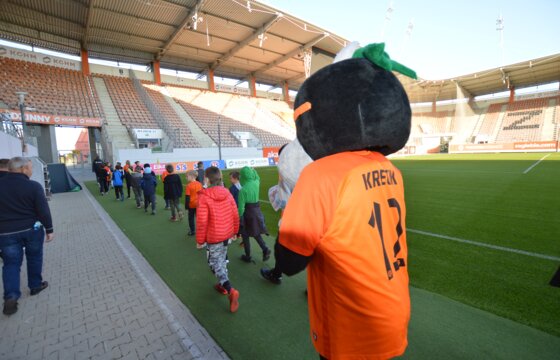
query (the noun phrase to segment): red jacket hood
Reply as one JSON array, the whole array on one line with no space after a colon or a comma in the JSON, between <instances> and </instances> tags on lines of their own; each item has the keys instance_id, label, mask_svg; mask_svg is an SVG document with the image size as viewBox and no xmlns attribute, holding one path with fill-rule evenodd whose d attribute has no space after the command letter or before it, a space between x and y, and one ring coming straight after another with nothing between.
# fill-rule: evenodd
<instances>
[{"instance_id":1,"label":"red jacket hood","mask_svg":"<svg viewBox=\"0 0 560 360\"><path fill-rule=\"evenodd\" d=\"M227 197L228 194L230 194L229 190L222 186L214 186L207 188L203 189L199 192L199 196L203 194L206 196L208 196L215 201L220 202L225 201Z\"/></svg>"}]
</instances>

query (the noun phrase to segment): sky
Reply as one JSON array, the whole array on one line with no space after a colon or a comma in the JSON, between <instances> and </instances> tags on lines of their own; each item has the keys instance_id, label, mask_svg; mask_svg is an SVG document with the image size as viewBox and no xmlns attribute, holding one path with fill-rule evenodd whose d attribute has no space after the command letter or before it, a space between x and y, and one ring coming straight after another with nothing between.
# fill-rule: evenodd
<instances>
[{"instance_id":1,"label":"sky","mask_svg":"<svg viewBox=\"0 0 560 360\"><path fill-rule=\"evenodd\" d=\"M361 46L376 42L386 42L385 50L392 58L415 70L421 78L434 80L469 74L554 54L560 54L560 0L484 0L347 0L343 1L299 0L264 0L263 2L351 41L358 41ZM496 22L500 14L503 18L503 64L499 33ZM389 21L385 19L390 3L392 10ZM405 35L412 20L413 26L410 36Z\"/></svg>"}]
</instances>

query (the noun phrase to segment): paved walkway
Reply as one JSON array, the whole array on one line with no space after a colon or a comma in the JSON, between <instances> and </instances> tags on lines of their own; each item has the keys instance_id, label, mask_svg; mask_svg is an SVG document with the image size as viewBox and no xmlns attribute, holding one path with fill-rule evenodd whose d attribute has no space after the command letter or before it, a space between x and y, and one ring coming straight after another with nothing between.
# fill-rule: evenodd
<instances>
[{"instance_id":1,"label":"paved walkway","mask_svg":"<svg viewBox=\"0 0 560 360\"><path fill-rule=\"evenodd\" d=\"M55 231L55 241L45 245L43 278L49 282L49 288L36 296L29 296L25 266L25 261L22 270L22 296L17 313L11 316L0 315L0 359L211 359L228 359L226 355L177 298L84 187L81 192L54 194L50 203ZM79 182L91 176L88 171L73 173Z\"/></svg>"}]
</instances>

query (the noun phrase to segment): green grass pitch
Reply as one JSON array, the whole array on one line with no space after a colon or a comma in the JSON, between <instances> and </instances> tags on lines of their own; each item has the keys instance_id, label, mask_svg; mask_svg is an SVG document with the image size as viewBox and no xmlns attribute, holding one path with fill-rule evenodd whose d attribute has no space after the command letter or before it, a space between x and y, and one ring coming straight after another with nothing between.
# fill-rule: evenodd
<instances>
[{"instance_id":1,"label":"green grass pitch","mask_svg":"<svg viewBox=\"0 0 560 360\"><path fill-rule=\"evenodd\" d=\"M409 254L408 269L411 281L412 315L407 358L481 358L506 358L530 356L533 348L539 351L541 359L560 352L560 289L547 284L560 264L560 154L554 152L528 171L528 169L547 154L516 154L437 155L393 159L394 164L402 171L405 183ZM194 239L186 236L188 222L169 223L169 212L163 211L163 200L158 198L158 215L150 216L135 208L133 201L119 202L110 197L95 196L167 283L233 359L308 359L317 357L309 340L305 288L305 273L286 279L280 287L261 280L258 270L264 266L273 266L274 260L245 264L238 259L243 250L235 243L229 248L230 274L233 285L241 290L240 312L229 315L226 297L221 298L212 287L215 280L207 268L205 254L195 249ZM277 182L277 168L260 168L262 207L271 236L265 240L272 246L277 230L278 214L273 211L267 201L267 189ZM253 242L253 258L260 260L260 248ZM500 335L500 339L482 335L490 329ZM96 196L95 183L88 183L88 187ZM228 171L224 171L224 179L229 187ZM459 330L454 327L465 327L473 330ZM161 196L161 183L157 189ZM461 331L468 331L468 338Z\"/></svg>"}]
</instances>

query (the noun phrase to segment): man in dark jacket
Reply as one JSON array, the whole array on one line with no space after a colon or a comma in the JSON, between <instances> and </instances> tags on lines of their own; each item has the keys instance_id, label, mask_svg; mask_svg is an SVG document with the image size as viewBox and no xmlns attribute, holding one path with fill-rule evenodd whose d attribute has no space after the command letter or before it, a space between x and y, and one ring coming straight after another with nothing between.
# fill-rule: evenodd
<instances>
[{"instance_id":1,"label":"man in dark jacket","mask_svg":"<svg viewBox=\"0 0 560 360\"><path fill-rule=\"evenodd\" d=\"M9 159L0 159L0 179L9 173L8 168Z\"/></svg>"},{"instance_id":2,"label":"man in dark jacket","mask_svg":"<svg viewBox=\"0 0 560 360\"><path fill-rule=\"evenodd\" d=\"M156 214L156 198L155 191L157 184L157 179L150 166L147 162L144 166L144 173L140 183L143 190L144 200L144 209L146 213L150 202L152 210L151 214L154 215Z\"/></svg>"},{"instance_id":3,"label":"man in dark jacket","mask_svg":"<svg viewBox=\"0 0 560 360\"><path fill-rule=\"evenodd\" d=\"M23 259L24 249L27 263L28 283L31 295L36 295L47 287L48 283L42 279L43 243L52 241L54 237L52 221L50 211L44 191L40 184L30 179L33 170L31 160L21 157L15 157L10 160L9 165L10 173L0 179L0 233L0 248L2 252L4 261L3 270L4 302L3 313L8 316L17 312L18 300L21 296L20 285L20 271Z\"/></svg>"}]
</instances>

